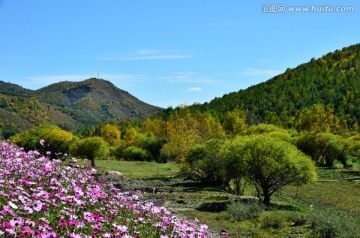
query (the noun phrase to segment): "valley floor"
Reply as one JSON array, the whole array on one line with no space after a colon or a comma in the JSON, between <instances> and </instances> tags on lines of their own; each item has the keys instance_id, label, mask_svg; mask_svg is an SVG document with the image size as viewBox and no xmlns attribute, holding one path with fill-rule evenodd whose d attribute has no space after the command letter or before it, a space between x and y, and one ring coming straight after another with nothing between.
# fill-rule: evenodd
<instances>
[{"instance_id":1,"label":"valley floor","mask_svg":"<svg viewBox=\"0 0 360 238\"><path fill-rule=\"evenodd\" d=\"M314 237L314 231L316 231L315 237L341 237L359 237L358 232L360 221L360 182L318 182L300 187L288 186L273 196L272 207L262 210L256 215L257 210L251 211L252 206L249 202L255 193L254 187L247 185L245 191L246 199L228 193L217 188L207 187L193 181L187 181L178 175L179 170L175 164L162 164L143 162L134 162L103 160L105 161L97 161L97 167L102 171L103 179L107 180L126 191L133 192L141 189L143 199L152 201L157 205L166 207L179 217L185 217L190 220L196 218L209 225L210 231L220 237L220 233L223 229L229 234L225 237ZM360 177L360 171L356 169L328 169L318 168L319 179L338 179ZM117 170L125 175L120 177L105 175L107 170ZM251 212L253 216L245 217Z\"/></svg>"}]
</instances>

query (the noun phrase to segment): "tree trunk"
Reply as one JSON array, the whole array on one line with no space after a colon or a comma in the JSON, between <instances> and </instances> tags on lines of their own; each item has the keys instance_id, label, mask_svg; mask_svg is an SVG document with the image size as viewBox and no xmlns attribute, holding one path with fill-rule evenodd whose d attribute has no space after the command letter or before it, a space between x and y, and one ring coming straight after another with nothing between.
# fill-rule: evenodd
<instances>
[{"instance_id":1,"label":"tree trunk","mask_svg":"<svg viewBox=\"0 0 360 238\"><path fill-rule=\"evenodd\" d=\"M264 205L269 206L270 204L270 195L268 191L265 192L264 190L264 200L263 201Z\"/></svg>"},{"instance_id":2,"label":"tree trunk","mask_svg":"<svg viewBox=\"0 0 360 238\"><path fill-rule=\"evenodd\" d=\"M93 158L89 159L91 160L91 166L94 167L95 167L95 159Z\"/></svg>"}]
</instances>

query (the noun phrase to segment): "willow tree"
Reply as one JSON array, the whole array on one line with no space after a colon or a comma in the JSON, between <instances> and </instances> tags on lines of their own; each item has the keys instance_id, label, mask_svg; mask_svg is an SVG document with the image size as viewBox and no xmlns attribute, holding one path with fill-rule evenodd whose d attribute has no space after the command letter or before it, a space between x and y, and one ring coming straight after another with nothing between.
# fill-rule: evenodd
<instances>
[{"instance_id":1,"label":"willow tree","mask_svg":"<svg viewBox=\"0 0 360 238\"><path fill-rule=\"evenodd\" d=\"M239 153L241 153L244 164L247 177L253 182L258 192L259 197L262 198L265 205L270 205L270 201L272 194L288 184L299 185L314 181L316 177L316 169L312 160L300 151L293 145L287 142L275 139L269 136L259 135L260 136L246 137L242 138L243 142Z\"/></svg>"},{"instance_id":2,"label":"willow tree","mask_svg":"<svg viewBox=\"0 0 360 238\"><path fill-rule=\"evenodd\" d=\"M71 145L70 149L70 153L72 156L85 158L91 161L91 165L95 168L95 159L105 157L108 153L108 148L106 142L100 137L90 137L88 138L82 139L77 141Z\"/></svg>"}]
</instances>

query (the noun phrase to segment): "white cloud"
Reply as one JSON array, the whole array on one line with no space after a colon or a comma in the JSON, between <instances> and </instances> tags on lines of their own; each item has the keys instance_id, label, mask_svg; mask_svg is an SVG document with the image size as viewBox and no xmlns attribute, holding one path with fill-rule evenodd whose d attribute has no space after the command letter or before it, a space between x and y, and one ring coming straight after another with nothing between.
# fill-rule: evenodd
<instances>
[{"instance_id":1,"label":"white cloud","mask_svg":"<svg viewBox=\"0 0 360 238\"><path fill-rule=\"evenodd\" d=\"M248 68L243 71L244 76L245 75L252 76L266 76L271 77L277 75L281 73L281 71L277 70L260 69L254 68Z\"/></svg>"},{"instance_id":2,"label":"white cloud","mask_svg":"<svg viewBox=\"0 0 360 238\"><path fill-rule=\"evenodd\" d=\"M198 87L192 87L194 88L189 88L188 91L195 92L203 91L202 90L202 88Z\"/></svg>"}]
</instances>

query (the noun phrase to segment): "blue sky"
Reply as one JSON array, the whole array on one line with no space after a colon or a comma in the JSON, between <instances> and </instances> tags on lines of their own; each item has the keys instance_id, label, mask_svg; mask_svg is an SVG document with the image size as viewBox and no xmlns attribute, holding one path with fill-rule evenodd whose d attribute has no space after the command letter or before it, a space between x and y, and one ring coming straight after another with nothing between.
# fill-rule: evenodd
<instances>
[{"instance_id":1,"label":"blue sky","mask_svg":"<svg viewBox=\"0 0 360 238\"><path fill-rule=\"evenodd\" d=\"M257 84L298 65L307 62L312 58L318 58L329 52L360 42L360 4L358 0L304 0L202 0L66 0L0 0L0 80L17 84L30 89L37 89L59 81L79 81L98 76L129 92L141 100L154 105L164 107L207 102L214 98ZM292 6L305 7L314 7L312 12L290 12ZM353 7L351 12L338 12L344 10L336 7ZM331 13L325 6L334 8Z\"/></svg>"}]
</instances>

